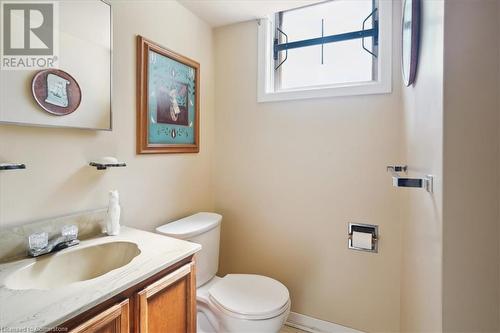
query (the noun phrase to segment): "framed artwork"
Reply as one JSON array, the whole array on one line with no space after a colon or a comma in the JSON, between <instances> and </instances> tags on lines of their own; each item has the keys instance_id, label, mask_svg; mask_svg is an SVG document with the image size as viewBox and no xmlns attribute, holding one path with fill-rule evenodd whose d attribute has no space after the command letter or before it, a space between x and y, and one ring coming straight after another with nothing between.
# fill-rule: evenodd
<instances>
[{"instance_id":1,"label":"framed artwork","mask_svg":"<svg viewBox=\"0 0 500 333\"><path fill-rule=\"evenodd\" d=\"M199 63L165 48L140 36L137 36L137 154L164 153L199 153Z\"/></svg>"}]
</instances>

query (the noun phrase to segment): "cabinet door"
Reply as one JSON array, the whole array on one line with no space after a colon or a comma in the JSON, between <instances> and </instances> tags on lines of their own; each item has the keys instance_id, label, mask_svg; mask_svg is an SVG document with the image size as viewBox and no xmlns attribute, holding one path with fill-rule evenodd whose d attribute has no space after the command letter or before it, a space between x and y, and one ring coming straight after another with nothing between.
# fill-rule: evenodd
<instances>
[{"instance_id":1,"label":"cabinet door","mask_svg":"<svg viewBox=\"0 0 500 333\"><path fill-rule=\"evenodd\" d=\"M156 333L160 332L177 333L196 333L196 294L195 271L194 263L189 263L148 286L137 294L138 301L136 302L139 308L137 312L138 317L137 324L139 333Z\"/></svg>"},{"instance_id":2,"label":"cabinet door","mask_svg":"<svg viewBox=\"0 0 500 333\"><path fill-rule=\"evenodd\" d=\"M113 306L75 328L70 333L129 333L129 300L127 299L120 303Z\"/></svg>"}]
</instances>

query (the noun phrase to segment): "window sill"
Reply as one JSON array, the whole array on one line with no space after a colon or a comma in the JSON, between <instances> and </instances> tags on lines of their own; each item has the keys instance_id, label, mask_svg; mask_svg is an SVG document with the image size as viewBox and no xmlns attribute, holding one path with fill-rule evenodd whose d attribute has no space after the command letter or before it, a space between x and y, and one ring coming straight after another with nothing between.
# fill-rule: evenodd
<instances>
[{"instance_id":1,"label":"window sill","mask_svg":"<svg viewBox=\"0 0 500 333\"><path fill-rule=\"evenodd\" d=\"M257 98L257 102L271 102L293 100L319 98L350 96L360 95L381 94L392 93L391 82L361 82L363 83L347 84L323 87L312 87L286 90L267 92L263 92L259 91Z\"/></svg>"}]
</instances>

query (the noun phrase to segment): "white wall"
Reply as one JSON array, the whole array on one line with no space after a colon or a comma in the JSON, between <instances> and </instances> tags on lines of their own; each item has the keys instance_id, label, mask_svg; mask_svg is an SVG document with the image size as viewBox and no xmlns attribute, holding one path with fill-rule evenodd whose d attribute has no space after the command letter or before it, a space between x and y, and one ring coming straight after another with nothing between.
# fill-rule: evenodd
<instances>
[{"instance_id":1,"label":"white wall","mask_svg":"<svg viewBox=\"0 0 500 333\"><path fill-rule=\"evenodd\" d=\"M392 94L266 103L257 103L256 93L257 57L257 23L253 21L215 29L216 101L215 207L224 217L222 224L221 273L237 272L263 274L276 278L286 284L291 292L293 311L371 332L394 332L399 330L401 235L403 193L392 187L391 179L385 169L386 165L403 161L402 146L401 80L398 61L394 62L394 90ZM347 226L350 221L378 224L381 232L380 251L377 255L347 250ZM399 41L395 40L395 56L399 51ZM396 15L395 26L400 26Z\"/></svg>"},{"instance_id":2,"label":"white wall","mask_svg":"<svg viewBox=\"0 0 500 333\"><path fill-rule=\"evenodd\" d=\"M14 161L27 163L27 171L0 172L0 227L42 218L105 206L108 190L116 188L120 191L124 224L149 229L167 221L198 211L213 209L213 191L211 171L213 150L214 104L212 31L208 25L175 1L113 1L114 49L114 83L113 114L114 128L112 132L102 132L68 129L53 129L0 125L0 161ZM141 156L135 154L136 118L136 34L142 35L201 63L201 149L199 154ZM98 171L88 166L90 159L104 156L115 156L128 164L127 168ZM23 96L9 96L14 99Z\"/></svg>"},{"instance_id":3,"label":"white wall","mask_svg":"<svg viewBox=\"0 0 500 333\"><path fill-rule=\"evenodd\" d=\"M444 135L443 242L443 330L447 332L499 332L499 236L498 232L499 214L499 150L498 121L499 107L498 102L499 84L498 1L494 0L471 1L467 0L445 1L444 50Z\"/></svg>"},{"instance_id":4,"label":"white wall","mask_svg":"<svg viewBox=\"0 0 500 333\"><path fill-rule=\"evenodd\" d=\"M442 328L442 234L443 156L442 138L443 128L443 41L444 19L444 1L424 0L422 4L422 14L419 62L415 86L403 88L404 121L402 125L404 129L404 138L406 149L406 160L410 170L410 176L419 176L430 174L435 176L434 193L430 194L425 191L412 189L407 190L407 215L404 221L402 230L401 297L401 330L408 332L440 332Z\"/></svg>"}]
</instances>

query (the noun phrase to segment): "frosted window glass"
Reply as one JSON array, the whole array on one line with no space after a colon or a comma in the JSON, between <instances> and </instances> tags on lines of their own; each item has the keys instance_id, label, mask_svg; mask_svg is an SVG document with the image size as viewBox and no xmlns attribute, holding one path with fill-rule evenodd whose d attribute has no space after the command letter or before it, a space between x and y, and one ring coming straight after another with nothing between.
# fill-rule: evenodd
<instances>
[{"instance_id":1,"label":"frosted window glass","mask_svg":"<svg viewBox=\"0 0 500 333\"><path fill-rule=\"evenodd\" d=\"M288 58L280 70L280 89L288 89L345 83L373 81L373 57L361 48L361 39L324 44L323 57L323 65L321 61L321 45L288 50ZM282 30L288 34L289 42L312 38L321 37L321 20L324 20L324 36L361 30L363 20L372 12L372 0L336 0L291 11L284 12L281 24ZM365 38L365 45L371 48L372 42L371 38ZM371 20L368 20L365 29L371 28ZM283 58L285 52L281 52Z\"/></svg>"}]
</instances>

